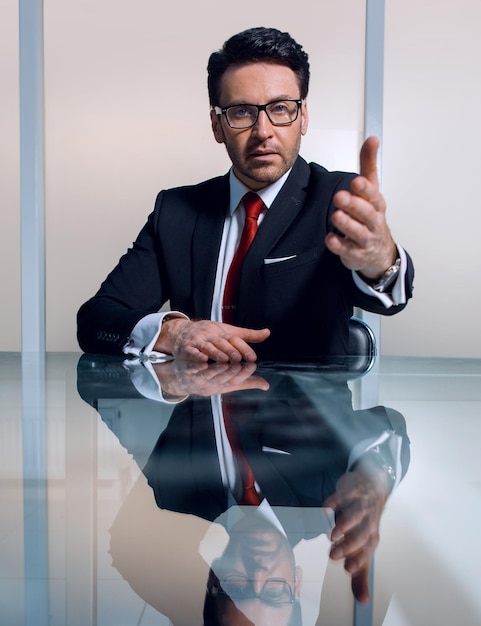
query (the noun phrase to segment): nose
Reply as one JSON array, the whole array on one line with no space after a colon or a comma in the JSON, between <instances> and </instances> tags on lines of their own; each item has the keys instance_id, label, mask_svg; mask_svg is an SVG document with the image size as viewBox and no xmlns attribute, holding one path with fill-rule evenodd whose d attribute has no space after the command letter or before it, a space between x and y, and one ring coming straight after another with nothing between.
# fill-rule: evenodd
<instances>
[{"instance_id":1,"label":"nose","mask_svg":"<svg viewBox=\"0 0 481 626\"><path fill-rule=\"evenodd\" d=\"M259 111L257 121L253 127L253 131L257 136L262 138L266 138L272 135L273 130L273 126L269 119L265 110Z\"/></svg>"},{"instance_id":2,"label":"nose","mask_svg":"<svg viewBox=\"0 0 481 626\"><path fill-rule=\"evenodd\" d=\"M253 586L255 594L258 595L261 593L266 577L264 572L260 568L253 571L252 579L253 581Z\"/></svg>"}]
</instances>

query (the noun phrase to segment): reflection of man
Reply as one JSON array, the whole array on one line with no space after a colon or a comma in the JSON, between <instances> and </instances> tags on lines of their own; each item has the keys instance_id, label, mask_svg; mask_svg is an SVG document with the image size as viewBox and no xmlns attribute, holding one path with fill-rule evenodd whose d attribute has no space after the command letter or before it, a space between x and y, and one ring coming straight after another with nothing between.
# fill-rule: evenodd
<instances>
[{"instance_id":1,"label":"reflection of man","mask_svg":"<svg viewBox=\"0 0 481 626\"><path fill-rule=\"evenodd\" d=\"M212 626L225 624L231 626L246 624L285 626L290 624L301 625L301 615L299 603L302 582L302 569L295 564L293 551L286 536L255 509L244 516L229 529L229 542L221 556L212 563L209 574L204 611L204 624Z\"/></svg>"},{"instance_id":2,"label":"reflection of man","mask_svg":"<svg viewBox=\"0 0 481 626\"><path fill-rule=\"evenodd\" d=\"M409 452L403 417L395 411L382 407L353 412L350 393L343 372L257 369L252 365L193 364L180 361L172 361L155 366L159 379L173 395L184 396L193 393L217 394L222 390L242 389L228 396L240 419L239 439L244 455L254 474L258 501L270 520L277 516L279 527L286 529L290 545L326 533L333 541L331 558L343 560L352 578L353 593L361 602L369 599L368 582L369 563L379 540L379 525L383 507L390 492L407 470ZM143 471L153 489L158 507L214 521L240 501L238 461L223 428L224 418L219 403L220 395L205 398L193 397L178 404L154 447L151 438L144 447L152 450ZM99 395L101 388L88 358L84 355L79 364L79 391L93 403L92 391ZM327 524L318 511L323 506L335 510L335 525ZM271 509L290 508L295 512L291 520L280 519ZM128 433L126 413L122 411L123 427ZM132 395L132 389L125 383L123 392ZM107 366L110 381L118 381ZM125 366L119 365L128 383ZM104 390L111 399L113 389ZM133 414L133 419L137 424L140 416Z\"/></svg>"},{"instance_id":3,"label":"reflection of man","mask_svg":"<svg viewBox=\"0 0 481 626\"><path fill-rule=\"evenodd\" d=\"M272 29L254 28L232 37L209 61L208 78L212 128L216 141L224 144L233 165L229 175L194 186L164 191L158 197L153 213L132 247L102 285L97 295L82 306L78 318L78 337L82 349L89 352L163 354L199 361L254 361L257 355L272 358L303 358L348 352L348 322L354 306L387 315L400 311L411 296L413 269L409 257L393 240L385 219L385 201L379 190L376 169L377 139L368 139L361 152L361 176L326 170L299 157L300 142L308 127L307 97L309 78L308 56L288 34ZM251 217L248 192L256 192L257 215ZM157 313L168 300L174 313Z\"/></svg>"}]
</instances>

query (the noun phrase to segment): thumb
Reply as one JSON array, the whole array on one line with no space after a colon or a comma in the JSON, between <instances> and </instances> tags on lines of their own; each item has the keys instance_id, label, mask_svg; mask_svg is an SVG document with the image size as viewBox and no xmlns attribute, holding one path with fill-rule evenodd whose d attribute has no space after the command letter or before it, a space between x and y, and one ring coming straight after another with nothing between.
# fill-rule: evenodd
<instances>
[{"instance_id":1,"label":"thumb","mask_svg":"<svg viewBox=\"0 0 481 626\"><path fill-rule=\"evenodd\" d=\"M265 328L258 330L250 330L249 335L245 340L250 343L259 343L265 341L271 334L269 329Z\"/></svg>"},{"instance_id":2,"label":"thumb","mask_svg":"<svg viewBox=\"0 0 481 626\"><path fill-rule=\"evenodd\" d=\"M226 324L226 326L229 326L233 334L239 337L245 341L249 343L258 343L262 342L268 338L271 334L269 328L259 329L259 330Z\"/></svg>"},{"instance_id":3,"label":"thumb","mask_svg":"<svg viewBox=\"0 0 481 626\"><path fill-rule=\"evenodd\" d=\"M360 175L368 179L374 185L379 188L379 184L377 168L377 157L379 146L379 140L375 137L370 137L365 140L362 146L360 153Z\"/></svg>"}]
</instances>

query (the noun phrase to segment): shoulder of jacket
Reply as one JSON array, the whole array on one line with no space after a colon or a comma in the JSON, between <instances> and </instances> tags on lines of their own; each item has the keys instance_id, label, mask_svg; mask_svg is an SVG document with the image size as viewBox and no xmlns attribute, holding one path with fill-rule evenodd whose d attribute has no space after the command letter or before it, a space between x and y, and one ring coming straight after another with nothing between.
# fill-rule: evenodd
<instances>
[{"instance_id":1,"label":"shoulder of jacket","mask_svg":"<svg viewBox=\"0 0 481 626\"><path fill-rule=\"evenodd\" d=\"M308 166L311 172L311 176L335 183L336 181L349 180L349 181L356 177L358 174L353 172L339 171L330 171L324 167L314 162L310 162Z\"/></svg>"},{"instance_id":2,"label":"shoulder of jacket","mask_svg":"<svg viewBox=\"0 0 481 626\"><path fill-rule=\"evenodd\" d=\"M228 189L229 182L228 175L223 175L194 184L175 187L162 190L159 192L158 196L163 196L181 198L188 198L210 193L217 191L217 192L225 186Z\"/></svg>"}]
</instances>

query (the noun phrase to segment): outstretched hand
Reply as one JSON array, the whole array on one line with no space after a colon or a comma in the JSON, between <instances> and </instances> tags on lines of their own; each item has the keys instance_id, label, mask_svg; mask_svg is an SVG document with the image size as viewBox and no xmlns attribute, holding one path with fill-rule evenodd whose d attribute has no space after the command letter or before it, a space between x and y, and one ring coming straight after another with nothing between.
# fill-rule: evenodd
<instances>
[{"instance_id":1,"label":"outstretched hand","mask_svg":"<svg viewBox=\"0 0 481 626\"><path fill-rule=\"evenodd\" d=\"M382 481L356 472L349 472L340 477L335 492L322 505L334 509L336 522L331 535L332 545L330 555L333 560L344 560L345 569L351 574L351 585L354 596L360 602L368 602L370 597L369 590L369 570L372 556L379 542L379 529L381 515L389 492Z\"/></svg>"},{"instance_id":2,"label":"outstretched hand","mask_svg":"<svg viewBox=\"0 0 481 626\"><path fill-rule=\"evenodd\" d=\"M219 363L255 362L257 358L255 351L249 344L262 342L269 337L270 333L268 329L255 330L207 320L192 321L181 318L169 319L164 323L153 350L172 355L176 358L193 361L207 362L209 359Z\"/></svg>"},{"instance_id":3,"label":"outstretched hand","mask_svg":"<svg viewBox=\"0 0 481 626\"><path fill-rule=\"evenodd\" d=\"M337 209L332 216L332 224L343 236L330 232L326 238L326 245L331 252L339 256L344 265L349 269L361 272L366 278L375 279L381 276L395 261L397 254L396 246L386 221L386 202L380 191L377 169L377 155L379 147L379 139L370 136L363 144L360 154L360 175L353 180L349 191L343 190L336 193L334 197L334 203Z\"/></svg>"}]
</instances>

